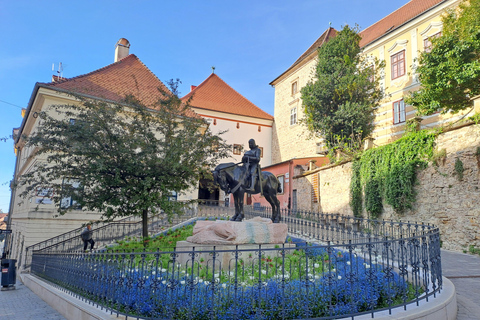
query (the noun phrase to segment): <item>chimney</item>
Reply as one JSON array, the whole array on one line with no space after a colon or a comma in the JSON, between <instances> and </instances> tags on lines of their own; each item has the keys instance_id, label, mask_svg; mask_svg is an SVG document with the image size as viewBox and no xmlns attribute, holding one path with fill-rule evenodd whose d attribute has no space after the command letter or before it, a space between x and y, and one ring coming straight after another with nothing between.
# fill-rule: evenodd
<instances>
[{"instance_id":1,"label":"chimney","mask_svg":"<svg viewBox=\"0 0 480 320\"><path fill-rule=\"evenodd\" d=\"M115 57L114 62L116 62L128 56L129 54L129 52L130 44L128 40L124 38L120 38L122 39L119 39L115 46Z\"/></svg>"},{"instance_id":2,"label":"chimney","mask_svg":"<svg viewBox=\"0 0 480 320\"><path fill-rule=\"evenodd\" d=\"M190 86L190 91L192 91L198 86L193 85Z\"/></svg>"}]
</instances>

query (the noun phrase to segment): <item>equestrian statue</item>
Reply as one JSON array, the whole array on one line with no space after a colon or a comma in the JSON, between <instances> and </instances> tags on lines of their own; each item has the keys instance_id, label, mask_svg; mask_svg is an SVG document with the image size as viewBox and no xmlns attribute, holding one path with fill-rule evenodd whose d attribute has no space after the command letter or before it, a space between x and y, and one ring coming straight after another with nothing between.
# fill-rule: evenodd
<instances>
[{"instance_id":1,"label":"equestrian statue","mask_svg":"<svg viewBox=\"0 0 480 320\"><path fill-rule=\"evenodd\" d=\"M280 203L276 195L282 191L281 186L275 175L269 172L262 172L259 165L261 153L260 149L255 143L255 139L249 139L249 150L245 152L242 158L242 165L233 163L227 163L219 164L213 172L213 179L226 194L232 193L234 198L235 214L230 221L242 221L244 218L244 193L255 194L261 193L270 204L272 208L272 222L277 223L281 222L280 207Z\"/></svg>"}]
</instances>

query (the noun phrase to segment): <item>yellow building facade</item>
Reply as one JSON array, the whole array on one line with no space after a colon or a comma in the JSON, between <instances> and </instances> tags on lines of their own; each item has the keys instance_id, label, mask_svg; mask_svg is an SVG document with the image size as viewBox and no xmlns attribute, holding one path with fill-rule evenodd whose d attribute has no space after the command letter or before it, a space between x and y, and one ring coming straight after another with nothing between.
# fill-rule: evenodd
<instances>
[{"instance_id":1,"label":"yellow building facade","mask_svg":"<svg viewBox=\"0 0 480 320\"><path fill-rule=\"evenodd\" d=\"M411 0L403 6L361 32L362 39L360 45L367 60L375 58L385 61L385 66L380 72L381 76L380 84L386 95L380 106L375 111L375 128L372 135L374 146L384 145L398 139L404 134L406 122L416 116L416 110L411 106L404 104L404 98L411 92L421 88L414 69L421 51L429 50L431 38L442 34L442 16L447 10L456 8L461 0ZM287 160L296 157L310 156L325 152L321 137L308 138L307 128L299 122L303 115L303 108L299 90L312 80L317 58L317 49L336 34L335 29L329 28L320 37L290 68L270 83L275 89L275 123L273 131L272 154L273 163ZM474 109L454 114L448 113L443 115L439 113L422 117L420 123L421 129L452 124L480 110L480 100L476 99Z\"/></svg>"}]
</instances>

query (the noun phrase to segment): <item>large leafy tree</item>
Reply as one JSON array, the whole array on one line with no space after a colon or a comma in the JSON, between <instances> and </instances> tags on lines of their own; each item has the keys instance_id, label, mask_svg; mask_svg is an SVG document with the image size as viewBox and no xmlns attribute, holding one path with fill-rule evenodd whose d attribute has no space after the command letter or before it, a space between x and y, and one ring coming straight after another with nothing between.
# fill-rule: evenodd
<instances>
[{"instance_id":1,"label":"large leafy tree","mask_svg":"<svg viewBox=\"0 0 480 320\"><path fill-rule=\"evenodd\" d=\"M172 191L179 192L185 191L197 184L200 178L207 174L218 159L227 156L229 148L223 139L209 130L205 121L191 112L188 105L182 103L177 94L178 82L170 81L170 91L161 91L162 97L154 107L147 108L132 96L126 97L123 103L111 103L79 97L81 104L57 105L39 114L42 122L36 131L26 138L26 145L36 148L35 157L45 158L19 178L18 184L24 187L23 196L27 197L40 188L51 193L60 214L79 207L100 212L103 220L111 220L118 217L133 215L141 216L143 221L143 237L148 236L147 215L161 212L171 213L182 204L168 199Z\"/></svg>"},{"instance_id":2,"label":"large leafy tree","mask_svg":"<svg viewBox=\"0 0 480 320\"><path fill-rule=\"evenodd\" d=\"M450 112L455 113L473 106L473 102L471 98L480 94L480 0L472 0L468 1L462 1L458 9L449 11L443 18L443 31L441 36L432 40L431 52L425 51L419 55L417 73L422 87L421 90L412 93L405 101L414 106L420 115L428 115L440 111L444 113Z\"/></svg>"},{"instance_id":3,"label":"large leafy tree","mask_svg":"<svg viewBox=\"0 0 480 320\"><path fill-rule=\"evenodd\" d=\"M363 57L359 44L361 38L356 27L345 26L335 37L324 44L318 50L318 61L313 80L306 85L301 91L305 115L305 122L310 132L325 139L327 146L330 150L347 146L355 150L360 148L362 140L370 136L373 129L374 108L378 106L383 96L383 92L379 86L380 77L379 72L384 65L376 59Z\"/></svg>"}]
</instances>

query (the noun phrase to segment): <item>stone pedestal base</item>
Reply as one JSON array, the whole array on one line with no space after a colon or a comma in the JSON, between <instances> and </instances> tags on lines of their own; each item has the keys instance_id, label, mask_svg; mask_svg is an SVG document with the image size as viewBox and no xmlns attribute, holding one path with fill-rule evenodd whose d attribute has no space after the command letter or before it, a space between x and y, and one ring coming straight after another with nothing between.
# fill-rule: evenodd
<instances>
[{"instance_id":1,"label":"stone pedestal base","mask_svg":"<svg viewBox=\"0 0 480 320\"><path fill-rule=\"evenodd\" d=\"M197 244L186 241L177 242L176 250L178 255L177 260L184 267L192 267L192 262L196 262L210 270L234 271L236 264L242 261L245 266L254 264L257 265L260 258L272 258L281 256L282 248L293 248L296 244L252 244L230 245L221 245ZM293 250L286 250L286 255ZM194 251L194 257L191 256Z\"/></svg>"}]
</instances>

